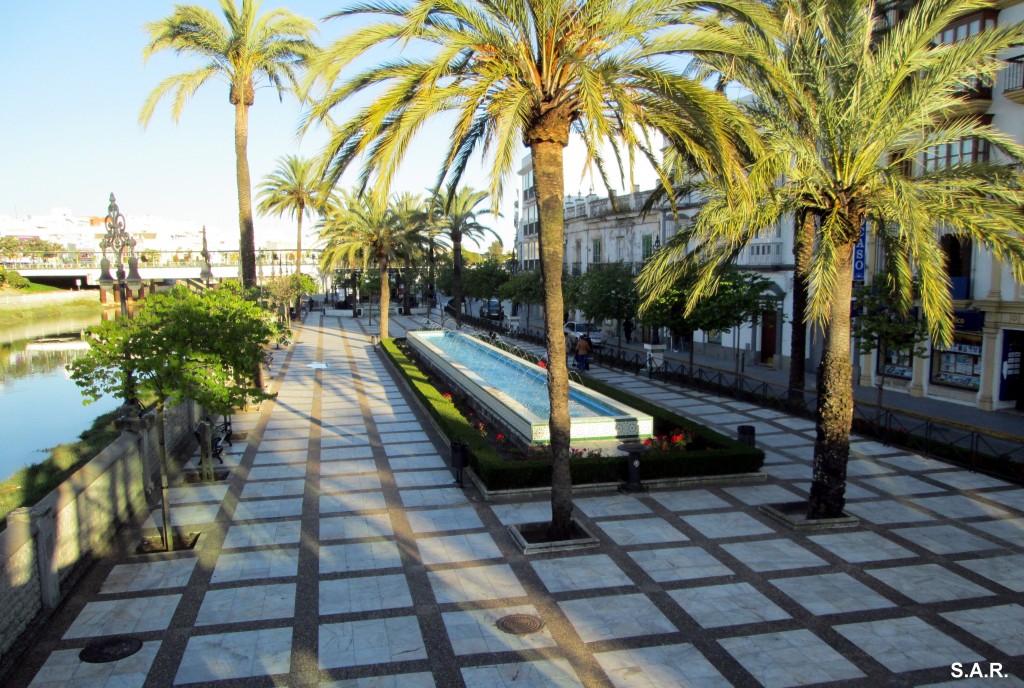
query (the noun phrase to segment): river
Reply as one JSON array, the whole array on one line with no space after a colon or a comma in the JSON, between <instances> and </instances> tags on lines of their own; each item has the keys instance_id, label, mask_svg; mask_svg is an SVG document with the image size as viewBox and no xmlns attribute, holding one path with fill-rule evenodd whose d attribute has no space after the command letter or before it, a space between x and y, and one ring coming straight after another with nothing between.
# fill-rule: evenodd
<instances>
[{"instance_id":1,"label":"river","mask_svg":"<svg viewBox=\"0 0 1024 688\"><path fill-rule=\"evenodd\" d=\"M22 467L44 460L53 446L73 441L88 428L96 417L118 407L121 402L117 399L105 397L90 405L83 405L83 398L66 369L66 365L81 353L85 345L77 336L84 328L100 323L101 315L53 319L0 330L0 480L5 479Z\"/></svg>"}]
</instances>

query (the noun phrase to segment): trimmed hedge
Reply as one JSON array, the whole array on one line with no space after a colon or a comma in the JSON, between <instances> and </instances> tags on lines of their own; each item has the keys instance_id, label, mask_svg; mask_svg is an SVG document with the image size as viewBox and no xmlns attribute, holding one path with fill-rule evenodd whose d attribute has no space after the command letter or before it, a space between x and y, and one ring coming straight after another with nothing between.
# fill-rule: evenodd
<instances>
[{"instance_id":1,"label":"trimmed hedge","mask_svg":"<svg viewBox=\"0 0 1024 688\"><path fill-rule=\"evenodd\" d=\"M385 339L381 347L409 382L413 390L451 442L463 442L469 447L470 465L489 490L499 490L544 487L551 485L553 459L532 457L517 461L504 459L433 385L425 373L397 347L396 340ZM667 433L676 428L694 430L698 442L709 448L671 453L652 453L643 457L643 475L645 479L709 476L759 471L764 461L764 451L745 445L643 400L594 380L586 379L584 384L594 390L652 416L656 434ZM570 464L574 484L614 482L626 479L627 466L623 457L602 457L594 458L574 457Z\"/></svg>"}]
</instances>

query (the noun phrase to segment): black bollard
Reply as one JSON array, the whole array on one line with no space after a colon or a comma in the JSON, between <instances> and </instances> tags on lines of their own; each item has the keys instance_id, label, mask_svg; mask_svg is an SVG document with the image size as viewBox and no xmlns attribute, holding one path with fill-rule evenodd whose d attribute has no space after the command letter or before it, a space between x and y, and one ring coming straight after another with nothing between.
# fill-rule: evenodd
<instances>
[{"instance_id":1,"label":"black bollard","mask_svg":"<svg viewBox=\"0 0 1024 688\"><path fill-rule=\"evenodd\" d=\"M469 466L469 458L468 445L463 442L453 441L450 445L451 458L452 466L456 469L457 481L458 486L463 487L463 470Z\"/></svg>"}]
</instances>

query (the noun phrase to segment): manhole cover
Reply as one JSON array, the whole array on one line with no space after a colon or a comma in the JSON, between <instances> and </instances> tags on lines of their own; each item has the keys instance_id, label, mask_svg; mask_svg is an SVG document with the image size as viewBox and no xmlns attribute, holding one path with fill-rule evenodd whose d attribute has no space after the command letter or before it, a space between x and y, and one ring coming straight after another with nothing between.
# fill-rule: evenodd
<instances>
[{"instance_id":1,"label":"manhole cover","mask_svg":"<svg viewBox=\"0 0 1024 688\"><path fill-rule=\"evenodd\" d=\"M104 663L113 662L131 656L140 650L143 644L139 639L125 636L115 636L88 644L81 650L79 657L81 661L89 663Z\"/></svg>"},{"instance_id":2,"label":"manhole cover","mask_svg":"<svg viewBox=\"0 0 1024 688\"><path fill-rule=\"evenodd\" d=\"M510 634L521 635L525 635L539 631L543 627L544 623L541 618L533 615L525 614L512 614L501 617L497 620L496 624L499 629Z\"/></svg>"}]
</instances>

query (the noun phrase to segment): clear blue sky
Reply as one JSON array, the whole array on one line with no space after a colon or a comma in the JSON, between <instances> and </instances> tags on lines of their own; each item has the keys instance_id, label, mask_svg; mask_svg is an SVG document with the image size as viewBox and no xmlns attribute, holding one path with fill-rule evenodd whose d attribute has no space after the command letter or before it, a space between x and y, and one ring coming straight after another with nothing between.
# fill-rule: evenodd
<instances>
[{"instance_id":1,"label":"clear blue sky","mask_svg":"<svg viewBox=\"0 0 1024 688\"><path fill-rule=\"evenodd\" d=\"M146 39L142 24L169 15L175 3L162 0L99 0L46 0L42 2L5 2L0 23L0 93L0 215L47 214L52 207L68 207L77 215L103 215L106 211L109 193L115 192L122 213L183 220L237 234L237 204L233 142L233 107L229 104L227 86L218 81L207 83L187 105L177 126L171 120L169 100L160 104L145 132L138 124L138 113L149 92L165 77L191 69L199 63L170 53L156 55L144 66L141 55ZM287 95L282 103L271 89L261 89L250 112L249 161L253 187L274 168L277 157L289 154L315 156L323 138L314 133L299 141L295 133L302 113L296 101ZM421 192L433 181L450 134L439 124L413 146L395 189ZM344 6L343 0L263 0L263 11L281 6L316 21ZM511 249L513 206L519 178L514 177L499 208L504 216L490 221ZM256 241L289 240L293 226L289 221L256 217ZM587 192L593 183L582 179L579 147L571 145L567 151L566 192ZM319 24L321 45L349 31L343 19ZM479 170L467 172L464 183L486 189L486 179ZM197 0L200 4L220 13L216 0ZM354 173L342 182L349 185L355 178Z\"/></svg>"}]
</instances>

